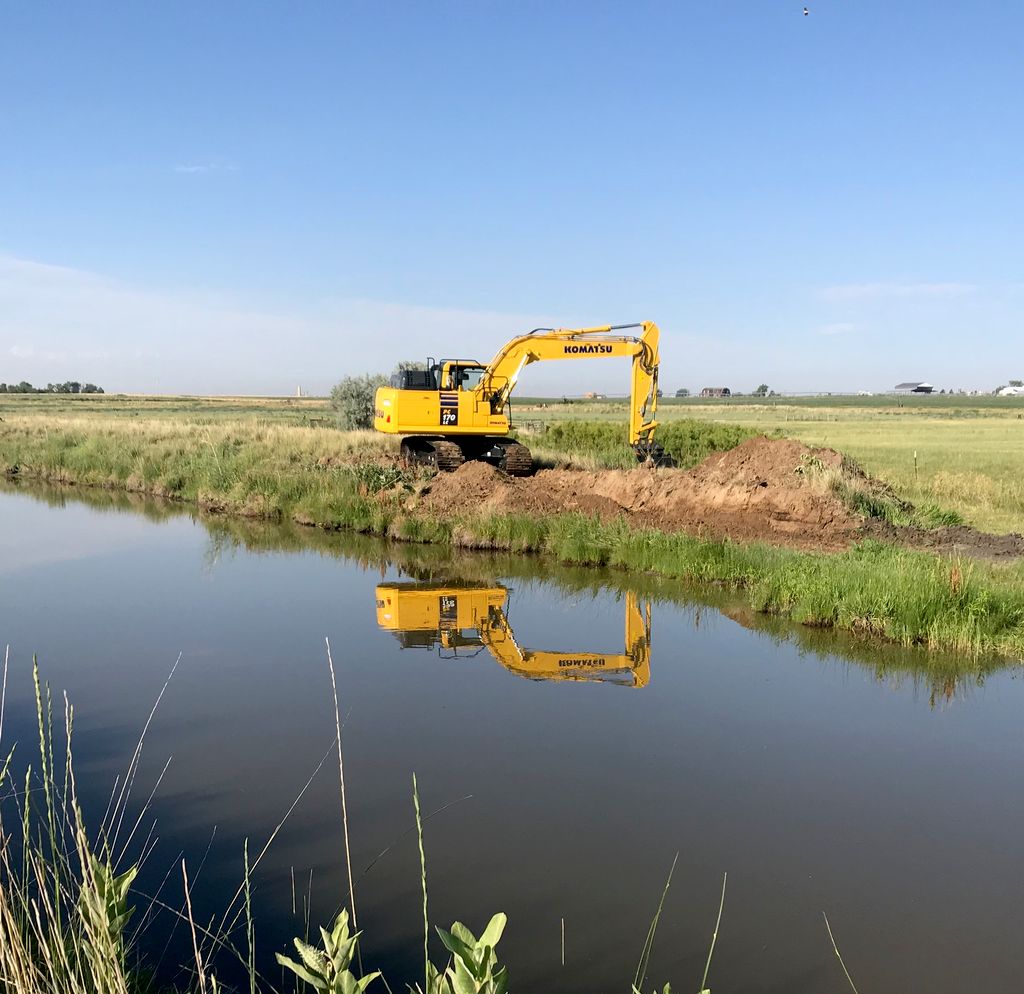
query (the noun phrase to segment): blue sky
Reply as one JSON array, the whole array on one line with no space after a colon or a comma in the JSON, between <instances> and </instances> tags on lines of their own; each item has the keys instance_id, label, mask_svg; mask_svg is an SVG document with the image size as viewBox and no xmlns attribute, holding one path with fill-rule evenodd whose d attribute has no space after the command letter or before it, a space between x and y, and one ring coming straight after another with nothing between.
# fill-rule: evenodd
<instances>
[{"instance_id":1,"label":"blue sky","mask_svg":"<svg viewBox=\"0 0 1024 994\"><path fill-rule=\"evenodd\" d=\"M345 373L389 369L396 359L453 353L487 359L508 336L538 324L574 325L652 319L662 325L664 387L724 384L746 391L764 381L783 391L879 389L913 378L947 387L986 388L1024 374L1024 6L1017 2L806 0L749 0L660 3L468 2L455 3L347 2L318 3L6 4L0 7L0 380L89 379L116 390L245 393L322 391ZM628 377L620 362L538 364L522 378L524 392L623 391Z\"/></svg>"}]
</instances>

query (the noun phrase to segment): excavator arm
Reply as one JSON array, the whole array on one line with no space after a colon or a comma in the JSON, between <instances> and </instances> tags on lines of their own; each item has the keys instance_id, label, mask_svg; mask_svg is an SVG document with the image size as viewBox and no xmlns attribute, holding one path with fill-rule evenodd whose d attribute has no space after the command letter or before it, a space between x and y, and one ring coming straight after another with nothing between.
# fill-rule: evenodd
<instances>
[{"instance_id":1,"label":"excavator arm","mask_svg":"<svg viewBox=\"0 0 1024 994\"><path fill-rule=\"evenodd\" d=\"M507 670L528 679L614 683L639 688L647 685L650 678L650 603L642 612L635 595L628 592L626 600L625 653L617 654L560 652L519 647L504 612L491 612L480 630L480 641Z\"/></svg>"},{"instance_id":2,"label":"excavator arm","mask_svg":"<svg viewBox=\"0 0 1024 994\"><path fill-rule=\"evenodd\" d=\"M510 341L501 349L488 366L476 389L488 400L492 411L499 412L504 409L524 367L538 361L606 357L628 357L632 359L629 429L629 442L637 449L649 450L653 443L653 434L658 425L656 417L658 393L659 329L652 321L626 325L611 325L580 329L538 329ZM638 335L624 335L619 333L638 328Z\"/></svg>"}]
</instances>

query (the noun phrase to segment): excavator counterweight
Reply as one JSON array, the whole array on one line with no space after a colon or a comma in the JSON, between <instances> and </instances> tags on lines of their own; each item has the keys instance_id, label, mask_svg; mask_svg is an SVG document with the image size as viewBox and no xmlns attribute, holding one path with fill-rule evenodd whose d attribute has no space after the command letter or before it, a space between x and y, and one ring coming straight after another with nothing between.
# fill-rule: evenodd
<instances>
[{"instance_id":1,"label":"excavator counterweight","mask_svg":"<svg viewBox=\"0 0 1024 994\"><path fill-rule=\"evenodd\" d=\"M527 475L533 468L529 450L509 434L512 429L510 399L523 367L537 361L625 357L632 359L629 423L629 441L640 460L662 466L673 463L654 439L658 393L659 331L653 321L635 324L578 329L538 329L507 342L487 366L471 359L428 360L426 369L401 371L376 392L374 426L380 432L403 435L402 454L406 461L433 465L442 470L455 470L467 460L485 460L513 475Z\"/></svg>"}]
</instances>

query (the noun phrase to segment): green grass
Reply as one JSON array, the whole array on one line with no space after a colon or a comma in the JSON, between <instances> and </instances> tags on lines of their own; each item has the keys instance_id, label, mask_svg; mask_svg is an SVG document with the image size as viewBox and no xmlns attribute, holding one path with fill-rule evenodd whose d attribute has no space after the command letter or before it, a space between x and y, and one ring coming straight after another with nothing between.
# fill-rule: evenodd
<instances>
[{"instance_id":1,"label":"green grass","mask_svg":"<svg viewBox=\"0 0 1024 994\"><path fill-rule=\"evenodd\" d=\"M851 510L865 518L876 519L898 527L910 526L927 529L964 525L964 519L960 513L929 502L922 505L914 505L900 498L888 487L867 479L850 476L846 478L836 474L830 481L830 488Z\"/></svg>"},{"instance_id":2,"label":"green grass","mask_svg":"<svg viewBox=\"0 0 1024 994\"><path fill-rule=\"evenodd\" d=\"M275 424L302 426L319 423L323 418L333 425L335 416L326 397L250 397L240 396L206 397L116 394L94 395L60 395L56 394L24 395L0 394L0 417L43 415L82 418L127 417L148 419L193 420L211 424L219 421L243 418L259 418Z\"/></svg>"},{"instance_id":3,"label":"green grass","mask_svg":"<svg viewBox=\"0 0 1024 994\"><path fill-rule=\"evenodd\" d=\"M413 478L394 467L397 443L389 437L368 432L341 432L227 419L213 424L166 419L35 417L9 417L0 428L0 472L56 482L124 489L195 502L207 508L255 517L291 517L360 530L385 531L387 522L381 510L394 503ZM394 493L394 502L379 498L382 492Z\"/></svg>"},{"instance_id":4,"label":"green grass","mask_svg":"<svg viewBox=\"0 0 1024 994\"><path fill-rule=\"evenodd\" d=\"M555 464L565 463L590 469L605 468L633 468L636 464L636 457L628 445L626 425L611 422L581 421L554 422L542 435L524 434L523 440L539 458ZM657 440L682 468L690 468L697 465L713 452L731 449L743 441L760 433L756 430L734 425L721 425L702 421L688 420L668 423L657 431Z\"/></svg>"}]
</instances>

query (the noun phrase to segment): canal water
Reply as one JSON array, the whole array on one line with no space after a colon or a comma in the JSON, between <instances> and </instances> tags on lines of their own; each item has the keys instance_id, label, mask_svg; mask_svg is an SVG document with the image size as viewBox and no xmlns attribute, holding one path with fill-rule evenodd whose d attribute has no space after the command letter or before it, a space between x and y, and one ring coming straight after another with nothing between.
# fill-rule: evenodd
<instances>
[{"instance_id":1,"label":"canal water","mask_svg":"<svg viewBox=\"0 0 1024 994\"><path fill-rule=\"evenodd\" d=\"M29 762L35 734L31 655L58 699L65 690L75 709L75 764L88 818L95 824L180 653L146 737L129 813L134 818L159 780L132 851L151 845L136 890L180 907L180 859L188 860L196 918L218 920L242 879L243 845L255 856L284 821L254 874L253 904L263 968L279 982L272 956L306 925L326 923L346 898L332 687L324 638L331 643L340 699L353 868L365 967L384 969L394 991L421 976L420 888L411 785L415 771L425 814L431 920L446 927L459 918L476 931L499 909L510 919L500 950L519 992L627 992L669 869L678 854L645 985L697 990L726 872L729 884L709 986L717 992L840 992L848 989L824 926L824 911L861 992L1020 990L1024 909L1024 687L1014 666L937 657L766 622L716 591L700 594L645 577L553 568L530 558L447 553L356 537L195 517L180 507L94 493L5 487L0 493L0 648L11 646L1 747ZM148 953L169 979L189 957L190 939L169 912L159 912L148 939Z\"/></svg>"}]
</instances>

